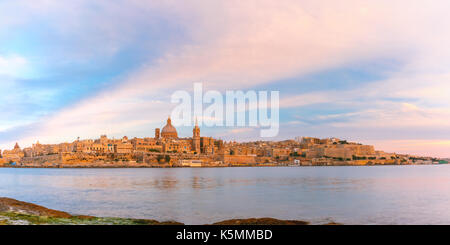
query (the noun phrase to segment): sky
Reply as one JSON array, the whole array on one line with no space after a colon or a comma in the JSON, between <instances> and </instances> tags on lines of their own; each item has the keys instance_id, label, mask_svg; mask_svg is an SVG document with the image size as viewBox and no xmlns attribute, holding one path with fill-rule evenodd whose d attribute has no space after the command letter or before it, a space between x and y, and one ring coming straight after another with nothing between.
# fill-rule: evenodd
<instances>
[{"instance_id":1,"label":"sky","mask_svg":"<svg viewBox=\"0 0 450 245\"><path fill-rule=\"evenodd\" d=\"M184 1L160 0L57 0L0 0L0 149L11 149L17 141L23 148L36 142L49 143L71 142L78 138L98 138L102 133L112 137L152 137L156 127L162 127L175 105L169 99L176 90L191 90L195 82L202 82L205 90L249 90L280 91L280 130L278 136L268 140L283 140L299 136L336 137L372 145L378 149L393 152L442 157L450 157L450 20L448 13L450 2L446 0L425 1L421 0L287 0L283 1L269 0L188 0ZM260 139L258 128L202 127L202 134L226 140L247 141ZM192 127L178 127L179 136L192 136Z\"/></svg>"}]
</instances>

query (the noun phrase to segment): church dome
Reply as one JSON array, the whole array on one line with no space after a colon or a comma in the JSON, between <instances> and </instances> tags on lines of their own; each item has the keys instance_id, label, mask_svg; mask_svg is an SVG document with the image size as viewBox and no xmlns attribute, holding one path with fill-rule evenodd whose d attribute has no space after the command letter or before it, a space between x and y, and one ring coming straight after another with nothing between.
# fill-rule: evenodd
<instances>
[{"instance_id":1,"label":"church dome","mask_svg":"<svg viewBox=\"0 0 450 245\"><path fill-rule=\"evenodd\" d=\"M176 128L172 125L168 125L170 124L166 125L164 128L163 126L162 133L177 133Z\"/></svg>"},{"instance_id":2,"label":"church dome","mask_svg":"<svg viewBox=\"0 0 450 245\"><path fill-rule=\"evenodd\" d=\"M178 138L177 131L175 127L171 124L171 120L172 119L168 118L167 123L163 128L161 132L161 136L164 138Z\"/></svg>"}]
</instances>

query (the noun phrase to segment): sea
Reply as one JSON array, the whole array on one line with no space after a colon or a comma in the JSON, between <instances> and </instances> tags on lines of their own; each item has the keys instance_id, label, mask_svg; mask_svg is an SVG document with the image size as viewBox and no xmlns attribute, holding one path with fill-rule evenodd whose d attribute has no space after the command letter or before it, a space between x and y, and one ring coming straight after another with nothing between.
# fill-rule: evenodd
<instances>
[{"instance_id":1,"label":"sea","mask_svg":"<svg viewBox=\"0 0 450 245\"><path fill-rule=\"evenodd\" d=\"M193 225L208 224L228 219L268 217L293 220L304 220L316 224L335 222L346 224L450 224L450 164L436 165L368 166L280 167L180 168L79 168L75 169L63 168L0 168L0 197L8 197L75 214L111 217L150 219L161 221L171 220Z\"/></svg>"}]
</instances>

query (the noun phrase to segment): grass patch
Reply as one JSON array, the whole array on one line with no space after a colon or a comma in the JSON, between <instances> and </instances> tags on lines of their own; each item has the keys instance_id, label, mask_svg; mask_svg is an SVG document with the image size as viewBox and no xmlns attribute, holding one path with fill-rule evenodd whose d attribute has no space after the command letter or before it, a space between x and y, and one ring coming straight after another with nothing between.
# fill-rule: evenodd
<instances>
[{"instance_id":1,"label":"grass patch","mask_svg":"<svg viewBox=\"0 0 450 245\"><path fill-rule=\"evenodd\" d=\"M30 224L37 225L166 225L180 225L180 223L172 222L159 222L154 220L138 219L119 218L107 217L101 217L79 216L73 216L69 218L60 218L44 216L39 216L19 213L13 212L4 212L0 213L0 217L8 218L0 220L0 225L7 225L13 223L10 221L25 221Z\"/></svg>"}]
</instances>

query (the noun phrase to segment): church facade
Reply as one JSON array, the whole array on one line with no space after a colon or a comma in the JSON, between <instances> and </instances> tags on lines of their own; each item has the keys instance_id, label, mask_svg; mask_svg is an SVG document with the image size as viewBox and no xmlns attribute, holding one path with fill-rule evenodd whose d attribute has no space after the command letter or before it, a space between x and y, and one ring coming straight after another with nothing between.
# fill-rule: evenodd
<instances>
[{"instance_id":1,"label":"church facade","mask_svg":"<svg viewBox=\"0 0 450 245\"><path fill-rule=\"evenodd\" d=\"M212 145L208 144L208 150L202 149L202 138L200 134L200 130L197 119L194 128L192 138L180 138L176 129L172 124L170 117L167 120L166 124L161 130L158 128L155 129L155 137L152 141L161 146L161 152L178 153L209 154L213 154L214 151L210 149Z\"/></svg>"},{"instance_id":2,"label":"church facade","mask_svg":"<svg viewBox=\"0 0 450 245\"><path fill-rule=\"evenodd\" d=\"M220 140L216 140L211 137L201 137L200 128L197 121L192 131L192 137L179 137L177 130L169 117L162 129L156 128L154 132L154 137L136 138L129 139L127 136L117 139L109 139L106 135L102 135L97 139L77 140L71 143L51 144L40 144L39 141L31 146L22 150L17 143L13 150L0 151L0 158L2 162L7 161L20 162L22 158L29 158L68 153L79 154L84 154L102 159L109 156L117 159L117 155L126 158L131 159L135 153L139 155L146 154L148 155L162 153L171 153L201 155L213 155L219 152L220 145Z\"/></svg>"}]
</instances>

